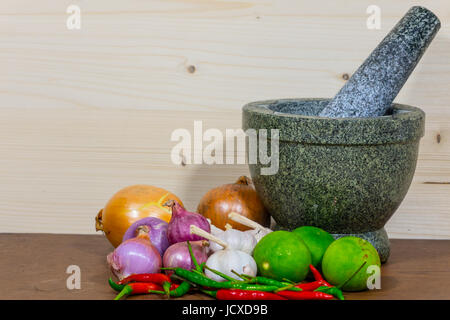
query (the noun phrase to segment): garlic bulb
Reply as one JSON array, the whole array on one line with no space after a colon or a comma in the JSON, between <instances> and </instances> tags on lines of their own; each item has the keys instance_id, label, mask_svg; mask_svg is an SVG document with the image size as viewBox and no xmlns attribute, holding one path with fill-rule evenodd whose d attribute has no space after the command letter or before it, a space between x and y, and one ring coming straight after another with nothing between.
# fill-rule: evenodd
<instances>
[{"instance_id":1,"label":"garlic bulb","mask_svg":"<svg viewBox=\"0 0 450 320\"><path fill-rule=\"evenodd\" d=\"M213 236L217 236L223 233L225 231L221 229L212 224L210 219L207 219L207 220L210 224L211 229L211 233Z\"/></svg>"},{"instance_id":2,"label":"garlic bulb","mask_svg":"<svg viewBox=\"0 0 450 320\"><path fill-rule=\"evenodd\" d=\"M244 273L251 276L256 276L257 272L257 266L255 261L252 256L242 251L229 249L225 249L216 252L210 256L206 262L206 266L219 271L237 280L242 280L235 274L231 271L233 270L240 274ZM209 278L218 281L225 281L225 279L207 269L206 268L205 275Z\"/></svg>"},{"instance_id":3,"label":"garlic bulb","mask_svg":"<svg viewBox=\"0 0 450 320\"><path fill-rule=\"evenodd\" d=\"M269 233L273 232L273 231L267 228L263 228L265 229L258 229L248 230L244 232L247 233L253 236L256 240L258 242L266 235Z\"/></svg>"},{"instance_id":4,"label":"garlic bulb","mask_svg":"<svg viewBox=\"0 0 450 320\"><path fill-rule=\"evenodd\" d=\"M241 231L234 229L229 229L224 231L220 234L216 236L223 241L229 245L229 249L238 250L242 251L251 255L253 252L253 250L257 243L257 239L250 233ZM223 247L214 242L210 244L210 250L214 252L219 250L223 250Z\"/></svg>"},{"instance_id":5,"label":"garlic bulb","mask_svg":"<svg viewBox=\"0 0 450 320\"><path fill-rule=\"evenodd\" d=\"M228 217L232 220L236 222L240 223L253 229L251 230L243 231L254 236L258 243L266 234L273 232L270 228L266 228L251 220L235 212L231 212Z\"/></svg>"},{"instance_id":6,"label":"garlic bulb","mask_svg":"<svg viewBox=\"0 0 450 320\"><path fill-rule=\"evenodd\" d=\"M240 274L244 273L251 276L256 276L257 270L257 266L255 261L252 256L245 252L238 250L232 249L229 244L216 236L214 236L192 224L190 230L191 234L195 234L210 240L210 246L215 243L224 250L217 251L210 256L206 262L206 266L219 271L235 279L239 280L240 278L232 272L232 270ZM226 280L207 269L205 271L206 276L217 281L224 281ZM229 233L231 236L235 230L242 234L244 233L237 230L229 229L222 234ZM257 239L253 239L255 243ZM236 237L232 239L235 241Z\"/></svg>"}]
</instances>

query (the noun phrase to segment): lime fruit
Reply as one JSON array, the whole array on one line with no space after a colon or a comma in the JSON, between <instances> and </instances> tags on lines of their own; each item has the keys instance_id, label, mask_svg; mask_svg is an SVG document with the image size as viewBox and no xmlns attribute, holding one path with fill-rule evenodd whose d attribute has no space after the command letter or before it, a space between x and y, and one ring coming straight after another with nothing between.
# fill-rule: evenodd
<instances>
[{"instance_id":1,"label":"lime fruit","mask_svg":"<svg viewBox=\"0 0 450 320\"><path fill-rule=\"evenodd\" d=\"M285 278L295 282L299 282L305 279L309 271L309 266L311 263L311 254L306 245L297 234L287 231L275 231L266 235L259 241L254 249L253 256L257 264L258 272L263 276L272 278L280 281Z\"/></svg>"},{"instance_id":2,"label":"lime fruit","mask_svg":"<svg viewBox=\"0 0 450 320\"><path fill-rule=\"evenodd\" d=\"M306 245L311 253L312 259L312 264L316 267L320 267L324 253L328 247L334 240L333 236L324 230L317 227L309 226L303 226L291 231L299 235Z\"/></svg>"},{"instance_id":3,"label":"lime fruit","mask_svg":"<svg viewBox=\"0 0 450 320\"><path fill-rule=\"evenodd\" d=\"M322 265L322 271L325 278L329 283L338 286L345 283L361 266L365 262L366 262L363 268L345 285L340 289L347 291L359 291L367 289L367 281L373 272L367 273L367 269L372 265L381 266L379 255L374 247L367 241L357 237L347 236L336 240L330 245L323 256Z\"/></svg>"}]
</instances>

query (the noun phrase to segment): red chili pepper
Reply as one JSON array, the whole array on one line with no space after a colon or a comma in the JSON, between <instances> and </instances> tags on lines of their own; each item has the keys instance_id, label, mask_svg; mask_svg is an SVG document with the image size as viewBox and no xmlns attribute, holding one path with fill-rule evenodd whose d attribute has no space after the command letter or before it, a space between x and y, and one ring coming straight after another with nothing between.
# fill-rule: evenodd
<instances>
[{"instance_id":1,"label":"red chili pepper","mask_svg":"<svg viewBox=\"0 0 450 320\"><path fill-rule=\"evenodd\" d=\"M263 291L250 290L236 289L220 289L216 291L212 291L202 290L202 291L214 297L219 300L286 300L288 299L274 293Z\"/></svg>"},{"instance_id":2,"label":"red chili pepper","mask_svg":"<svg viewBox=\"0 0 450 320\"><path fill-rule=\"evenodd\" d=\"M323 277L319 271L311 264L310 263L309 267L313 275L315 280L318 281L322 281L322 286L327 286L331 287L332 285L327 282Z\"/></svg>"},{"instance_id":3,"label":"red chili pepper","mask_svg":"<svg viewBox=\"0 0 450 320\"><path fill-rule=\"evenodd\" d=\"M148 273L144 274L134 274L127 277L118 282L118 284L127 284L131 282L149 282L157 284L162 285L166 282L171 282L171 281L170 277L165 274L159 273Z\"/></svg>"},{"instance_id":4,"label":"red chili pepper","mask_svg":"<svg viewBox=\"0 0 450 320\"><path fill-rule=\"evenodd\" d=\"M321 280L323 280L323 278L319 271L311 264L309 266L310 269L312 274L313 274L314 278L316 281Z\"/></svg>"},{"instance_id":5,"label":"red chili pepper","mask_svg":"<svg viewBox=\"0 0 450 320\"><path fill-rule=\"evenodd\" d=\"M144 282L134 282L128 284L124 286L121 292L116 296L114 300L118 300L125 295L146 294L147 294L152 290L162 291L164 289L159 285L154 283Z\"/></svg>"},{"instance_id":6,"label":"red chili pepper","mask_svg":"<svg viewBox=\"0 0 450 320\"><path fill-rule=\"evenodd\" d=\"M285 291L281 291L277 292L277 294L290 300L329 300L334 299L332 295L317 291L295 291L283 290Z\"/></svg>"}]
</instances>

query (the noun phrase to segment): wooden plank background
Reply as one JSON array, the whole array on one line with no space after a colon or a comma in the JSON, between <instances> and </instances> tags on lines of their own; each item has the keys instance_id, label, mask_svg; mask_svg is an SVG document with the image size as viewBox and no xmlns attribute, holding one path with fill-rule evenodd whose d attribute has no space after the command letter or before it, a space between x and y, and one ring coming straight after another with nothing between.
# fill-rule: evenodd
<instances>
[{"instance_id":1,"label":"wooden plank background","mask_svg":"<svg viewBox=\"0 0 450 320\"><path fill-rule=\"evenodd\" d=\"M0 4L0 232L94 233L94 216L116 190L131 184L144 183L164 187L178 194L190 209L194 209L201 196L212 187L235 180L239 175L248 173L246 165L196 165L178 166L171 163L170 152L175 143L170 141L171 132L178 127L192 130L194 120L202 120L204 128L241 128L241 105L254 100L295 97L332 97L345 82L345 74L351 74L405 12L414 4L424 5L436 13L442 21L443 27L395 101L422 107L427 115L425 136L422 140L416 175L407 197L387 226L390 236L397 238L450 238L450 26L450 4L449 0L411 1L320 0L316 1L255 0L251 1L175 0L122 1L114 0L67 1L39 0L2 0ZM81 30L67 30L67 7L72 3L81 7ZM378 5L381 9L381 30L369 30L366 26L368 5Z\"/></svg>"}]
</instances>

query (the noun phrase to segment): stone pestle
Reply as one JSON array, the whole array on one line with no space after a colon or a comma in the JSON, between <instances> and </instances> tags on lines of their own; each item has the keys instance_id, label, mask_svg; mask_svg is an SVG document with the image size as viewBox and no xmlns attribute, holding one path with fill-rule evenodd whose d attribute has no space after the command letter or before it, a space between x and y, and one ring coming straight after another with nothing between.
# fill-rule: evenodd
<instances>
[{"instance_id":1,"label":"stone pestle","mask_svg":"<svg viewBox=\"0 0 450 320\"><path fill-rule=\"evenodd\" d=\"M374 50L336 95L319 114L319 116L333 118L358 117L375 117L385 115L390 107L393 101L433 39L440 27L440 21L433 13L424 7L413 6Z\"/></svg>"}]
</instances>

